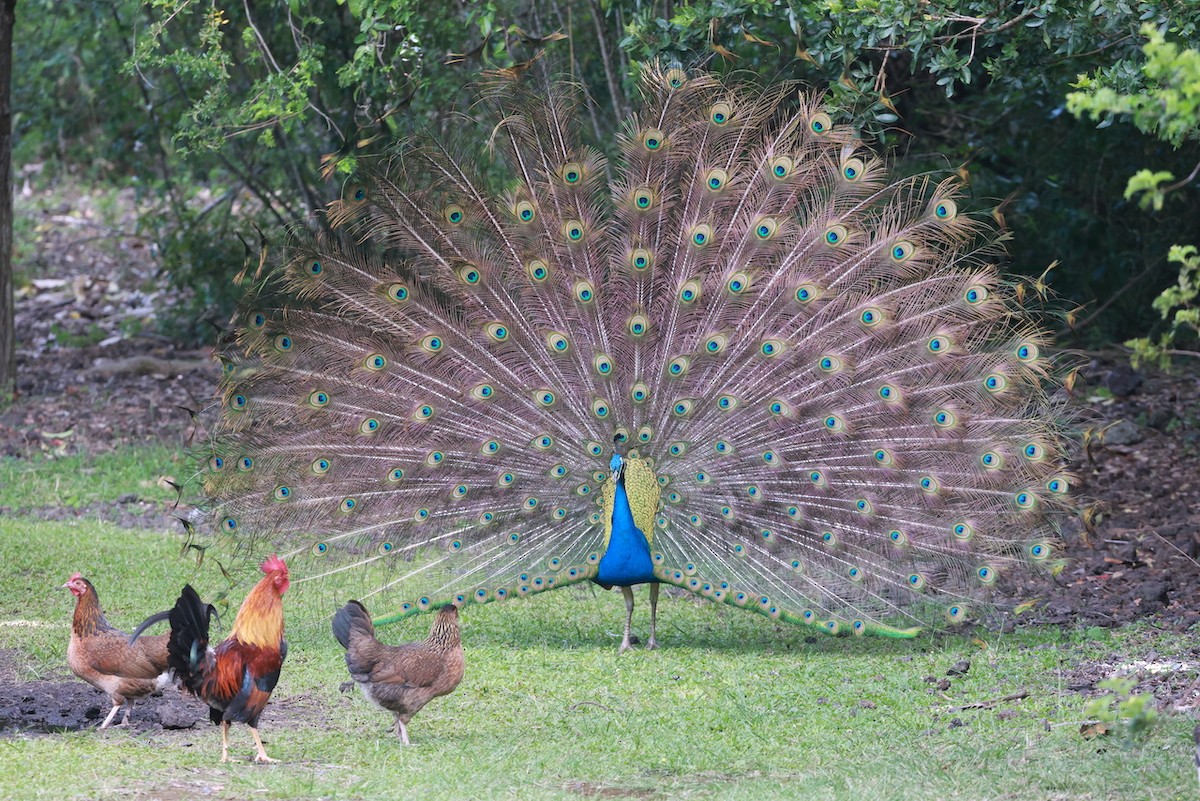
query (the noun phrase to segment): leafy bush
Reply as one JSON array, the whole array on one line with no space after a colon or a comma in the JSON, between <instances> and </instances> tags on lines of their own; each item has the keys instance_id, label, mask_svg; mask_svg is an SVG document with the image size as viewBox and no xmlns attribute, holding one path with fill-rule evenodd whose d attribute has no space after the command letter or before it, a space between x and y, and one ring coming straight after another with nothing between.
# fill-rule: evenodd
<instances>
[{"instance_id":1,"label":"leafy bush","mask_svg":"<svg viewBox=\"0 0 1200 801\"><path fill-rule=\"evenodd\" d=\"M49 158L103 177L135 183L148 203L144 226L160 245L165 275L187 302L175 329L198 337L201 318L224 319L237 293L228 280L242 267L242 242L307 220L341 189L357 162L420 127L439 133L467 129L472 96L461 87L482 69L525 63L544 50L548 56L531 68L567 71L587 85L596 101L585 110L585 125L604 142L632 107L638 62L657 59L682 66L757 73L758 80L799 79L828 89L828 104L880 143L897 148L902 171L956 170L969 175L981 209L999 205L998 215L1013 229L1012 268L1035 276L1060 259L1055 287L1071 301L1093 305L1083 313L1085 344L1143 334L1153 322L1148 301L1174 278L1159 256L1164 229L1174 241L1200 240L1200 200L1192 196L1170 205L1156 228L1148 228L1110 182L1144 163L1174 173L1189 156L1156 151L1157 144L1117 127L1097 131L1063 113L1063 98L1076 74L1103 60L1105 80L1117 88L1137 75L1141 57L1137 32L1143 21L1171 31L1186 44L1197 44L1200 7L1122 0L1044 0L1009 7L985 0L956 0L930 5L904 0L706 0L669 4L607 0L501 0L430 3L420 0L346 0L335 5L303 2L209 5L176 0L96 0L86 5L24 0L18 13L18 63L29 65L16 82L18 162Z\"/></svg>"},{"instance_id":2,"label":"leafy bush","mask_svg":"<svg viewBox=\"0 0 1200 801\"><path fill-rule=\"evenodd\" d=\"M1068 95L1067 109L1078 115L1089 115L1109 125L1117 115L1128 116L1138 129L1178 148L1200 141L1200 50L1181 47L1166 40L1162 32L1150 25L1141 30L1147 41L1143 47L1145 60L1136 74L1121 66L1099 70L1093 75L1078 76L1077 91ZM1133 349L1131 362L1154 361L1165 369L1174 354L1200 357L1200 353L1172 347L1187 338L1194 342L1200 335L1200 257L1195 246L1172 245L1167 260L1180 265L1176 284L1163 290L1151 305L1170 326L1157 337L1137 337L1125 343ZM1167 197L1192 184L1200 173L1200 154L1194 146L1190 149L1197 160L1189 175L1176 183L1174 171L1141 169L1129 178L1124 194L1126 201L1139 196L1139 205L1161 214Z\"/></svg>"}]
</instances>

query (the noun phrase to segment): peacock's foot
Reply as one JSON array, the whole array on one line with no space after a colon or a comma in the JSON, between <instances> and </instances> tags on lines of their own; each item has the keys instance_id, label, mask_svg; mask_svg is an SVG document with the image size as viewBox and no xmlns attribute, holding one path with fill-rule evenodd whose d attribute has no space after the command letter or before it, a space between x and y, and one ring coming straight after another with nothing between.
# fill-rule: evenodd
<instances>
[{"instance_id":1,"label":"peacock's foot","mask_svg":"<svg viewBox=\"0 0 1200 801\"><path fill-rule=\"evenodd\" d=\"M645 646L646 650L653 650L657 649L658 645L657 641L654 637L650 637Z\"/></svg>"}]
</instances>

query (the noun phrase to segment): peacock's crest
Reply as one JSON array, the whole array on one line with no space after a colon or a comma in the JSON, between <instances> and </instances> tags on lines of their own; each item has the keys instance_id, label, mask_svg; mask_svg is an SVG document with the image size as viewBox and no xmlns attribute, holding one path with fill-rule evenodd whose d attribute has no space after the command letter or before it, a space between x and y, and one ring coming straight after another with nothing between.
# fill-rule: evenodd
<instances>
[{"instance_id":1,"label":"peacock's crest","mask_svg":"<svg viewBox=\"0 0 1200 801\"><path fill-rule=\"evenodd\" d=\"M579 89L490 75L481 92L494 123L492 143L512 177L498 197L484 191L477 165L438 139L406 144L385 161L361 164L360 181L328 210L337 234L301 237L269 284L287 299L239 313L236 344L227 350L222 417L203 476L217 532L280 549L298 577L357 569L399 613L431 609L441 600L493 602L593 579L646 577L616 559L642 560L654 579L726 603L831 631L905 633L926 621L961 621L1004 573L1053 563L1058 553L1055 516L1069 505L1046 338L993 264L994 239L959 208L958 183L917 177L890 182L884 165L810 97L786 85L757 90L703 75L650 69L643 81L643 108L623 128L615 163L579 140Z\"/></svg>"}]
</instances>

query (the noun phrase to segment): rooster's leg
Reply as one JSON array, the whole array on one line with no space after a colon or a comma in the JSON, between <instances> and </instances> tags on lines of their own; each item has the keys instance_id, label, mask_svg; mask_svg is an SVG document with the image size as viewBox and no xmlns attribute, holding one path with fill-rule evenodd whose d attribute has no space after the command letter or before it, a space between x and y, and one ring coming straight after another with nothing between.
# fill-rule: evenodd
<instances>
[{"instance_id":1,"label":"rooster's leg","mask_svg":"<svg viewBox=\"0 0 1200 801\"><path fill-rule=\"evenodd\" d=\"M222 739L222 755L221 762L223 763L228 762L228 734L230 723L227 721L222 721L221 725Z\"/></svg>"},{"instance_id":2,"label":"rooster's leg","mask_svg":"<svg viewBox=\"0 0 1200 801\"><path fill-rule=\"evenodd\" d=\"M660 588L660 584L656 582L651 584L649 599L650 609L649 637L645 647L649 650L657 648L657 643L655 634L656 628L656 610Z\"/></svg>"},{"instance_id":3,"label":"rooster's leg","mask_svg":"<svg viewBox=\"0 0 1200 801\"><path fill-rule=\"evenodd\" d=\"M99 727L99 729L103 729L107 728L123 704L123 702L114 701L111 710Z\"/></svg>"},{"instance_id":4,"label":"rooster's leg","mask_svg":"<svg viewBox=\"0 0 1200 801\"><path fill-rule=\"evenodd\" d=\"M623 653L631 648L631 633L632 619L634 608L634 595L631 587L622 585L621 590L624 597L627 613L624 630L624 634L622 642L619 648L619 653Z\"/></svg>"},{"instance_id":5,"label":"rooster's leg","mask_svg":"<svg viewBox=\"0 0 1200 801\"><path fill-rule=\"evenodd\" d=\"M265 763L278 762L278 760L269 757L266 753L259 734L255 727L249 726L250 730L257 747L257 753L255 757L255 762Z\"/></svg>"}]
</instances>

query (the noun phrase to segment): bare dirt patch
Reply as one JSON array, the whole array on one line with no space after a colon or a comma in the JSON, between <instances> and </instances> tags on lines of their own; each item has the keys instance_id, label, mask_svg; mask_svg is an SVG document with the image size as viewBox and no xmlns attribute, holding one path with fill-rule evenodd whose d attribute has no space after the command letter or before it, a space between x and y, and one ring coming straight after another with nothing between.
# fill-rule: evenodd
<instances>
[{"instance_id":1,"label":"bare dirt patch","mask_svg":"<svg viewBox=\"0 0 1200 801\"><path fill-rule=\"evenodd\" d=\"M110 710L111 702L106 694L79 680L39 681L20 683L0 682L0 737L23 733L50 733L96 729ZM129 725L109 727L135 734L152 736L184 730L198 730L194 737L212 736L219 742L219 730L211 724L207 704L172 687L158 694L138 700L131 713ZM273 696L261 719L263 729L319 728L324 725L332 711L310 694L302 693L295 696ZM20 655L9 652L6 658L17 660ZM123 713L119 713L114 722L119 723Z\"/></svg>"},{"instance_id":2,"label":"bare dirt patch","mask_svg":"<svg viewBox=\"0 0 1200 801\"><path fill-rule=\"evenodd\" d=\"M1023 582L1015 596L1043 600L1028 618L1034 622L1068 625L1112 626L1146 618L1173 630L1184 631L1200 621L1200 366L1184 362L1174 374L1133 371L1117 357L1095 358L1084 375L1087 385L1079 394L1079 411L1102 437L1085 452L1081 447L1072 467L1078 478L1079 497L1096 502L1099 513L1095 530L1089 534L1078 521L1071 521L1065 533L1069 565L1050 583Z\"/></svg>"},{"instance_id":3,"label":"bare dirt patch","mask_svg":"<svg viewBox=\"0 0 1200 801\"><path fill-rule=\"evenodd\" d=\"M18 732L63 732L98 727L111 708L111 702L106 694L81 681L71 682L38 681L18 684L0 684L0 734L12 734ZM199 723L207 724L207 707L195 699L182 697L177 690L168 689L164 693L139 700L133 708L127 728L136 732L191 728ZM121 713L115 721L120 722Z\"/></svg>"}]
</instances>

